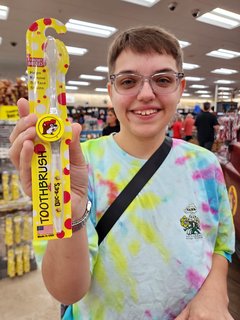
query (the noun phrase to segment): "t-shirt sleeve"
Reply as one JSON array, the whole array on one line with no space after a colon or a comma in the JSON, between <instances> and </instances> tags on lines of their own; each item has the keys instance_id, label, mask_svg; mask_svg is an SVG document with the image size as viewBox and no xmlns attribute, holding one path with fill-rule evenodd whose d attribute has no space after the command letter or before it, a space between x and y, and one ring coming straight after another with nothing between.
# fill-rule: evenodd
<instances>
[{"instance_id":1,"label":"t-shirt sleeve","mask_svg":"<svg viewBox=\"0 0 240 320\"><path fill-rule=\"evenodd\" d=\"M229 202L228 194L226 186L224 181L224 177L219 163L216 168L216 181L222 181L217 184L218 200L218 207L219 223L217 236L215 245L214 252L223 256L231 262L231 256L235 250L235 232L232 214Z\"/></svg>"}]
</instances>

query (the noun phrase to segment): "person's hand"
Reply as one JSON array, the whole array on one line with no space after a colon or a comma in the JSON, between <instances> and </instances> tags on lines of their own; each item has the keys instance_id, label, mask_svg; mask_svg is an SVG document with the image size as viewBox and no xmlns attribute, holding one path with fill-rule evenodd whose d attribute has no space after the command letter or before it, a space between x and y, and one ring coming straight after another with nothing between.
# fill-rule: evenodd
<instances>
[{"instance_id":1,"label":"person's hand","mask_svg":"<svg viewBox=\"0 0 240 320\"><path fill-rule=\"evenodd\" d=\"M198 293L175 319L176 320L235 320L230 314L228 310L228 303L224 297L220 293L216 292L208 292L204 290L202 292L201 289Z\"/></svg>"},{"instance_id":2,"label":"person's hand","mask_svg":"<svg viewBox=\"0 0 240 320\"><path fill-rule=\"evenodd\" d=\"M18 169L21 182L24 192L29 196L33 195L32 194L31 164L34 146L34 140L36 137L36 132L35 127L37 120L37 115L29 113L29 102L23 98L18 101L19 114L20 118L10 136L11 146L9 150L9 156L14 166ZM72 141L69 146L70 158L71 195L73 216L76 215L79 219L79 215L77 211L79 207L79 203L84 203L83 206L85 205L87 197L87 188L88 182L87 169L83 155L80 146L80 142L79 138L81 130L81 126L77 123L72 125Z\"/></svg>"}]
</instances>

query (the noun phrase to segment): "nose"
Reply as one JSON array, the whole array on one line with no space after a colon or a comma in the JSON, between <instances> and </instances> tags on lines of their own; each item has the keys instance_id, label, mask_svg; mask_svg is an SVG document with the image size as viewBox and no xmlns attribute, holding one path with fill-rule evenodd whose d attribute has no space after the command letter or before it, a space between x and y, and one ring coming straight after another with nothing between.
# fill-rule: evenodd
<instances>
[{"instance_id":1,"label":"nose","mask_svg":"<svg viewBox=\"0 0 240 320\"><path fill-rule=\"evenodd\" d=\"M138 95L138 99L143 99L147 100L146 99L150 100L155 98L155 94L150 82L149 79L145 78L146 79L143 79L141 88L140 89Z\"/></svg>"}]
</instances>

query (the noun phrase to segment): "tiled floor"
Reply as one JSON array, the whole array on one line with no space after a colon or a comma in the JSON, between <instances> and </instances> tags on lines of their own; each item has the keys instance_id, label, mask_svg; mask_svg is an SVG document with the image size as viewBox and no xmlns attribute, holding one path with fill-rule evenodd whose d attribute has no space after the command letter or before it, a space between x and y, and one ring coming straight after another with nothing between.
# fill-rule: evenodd
<instances>
[{"instance_id":1,"label":"tiled floor","mask_svg":"<svg viewBox=\"0 0 240 320\"><path fill-rule=\"evenodd\" d=\"M22 277L11 279L6 279L0 280L0 320L60 320L60 310L59 303L52 298L46 290L42 281L40 269L29 273ZM235 255L233 258L233 262L230 267L228 280L230 303L230 311L235 320L240 320L240 260Z\"/></svg>"}]
</instances>

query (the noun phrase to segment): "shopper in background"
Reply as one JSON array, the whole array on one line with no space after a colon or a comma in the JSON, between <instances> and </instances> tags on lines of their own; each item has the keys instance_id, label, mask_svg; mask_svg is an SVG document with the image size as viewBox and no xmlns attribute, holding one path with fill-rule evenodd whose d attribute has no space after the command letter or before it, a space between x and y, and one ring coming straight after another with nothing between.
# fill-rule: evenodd
<instances>
[{"instance_id":1,"label":"shopper in background","mask_svg":"<svg viewBox=\"0 0 240 320\"><path fill-rule=\"evenodd\" d=\"M180 114L176 114L175 119L173 122L172 126L173 138L180 139L182 138L182 124L183 124L182 120L182 116Z\"/></svg>"},{"instance_id":2,"label":"shopper in background","mask_svg":"<svg viewBox=\"0 0 240 320\"><path fill-rule=\"evenodd\" d=\"M209 102L205 102L203 105L203 109L201 113L197 116L195 121L195 125L197 132L197 138L200 146L201 146L211 151L215 138L216 133L219 128L219 124L216 115L210 112L210 108L211 106Z\"/></svg>"},{"instance_id":3,"label":"shopper in background","mask_svg":"<svg viewBox=\"0 0 240 320\"><path fill-rule=\"evenodd\" d=\"M183 122L183 126L182 126L184 138L187 142L188 141L192 140L193 136L193 132L194 126L195 121L192 114L190 113L188 113L184 121Z\"/></svg>"},{"instance_id":4,"label":"shopper in background","mask_svg":"<svg viewBox=\"0 0 240 320\"><path fill-rule=\"evenodd\" d=\"M233 319L228 311L228 299L226 282L228 262L234 249L234 231L231 211L220 165L214 154L198 146L174 139L169 153L160 167L119 219L99 246L95 226L105 211L150 156L164 143L167 125L174 115L185 86L184 76L182 72L182 52L177 39L166 31L157 27L137 27L119 33L109 49L108 63L110 78L108 89L110 97L121 126L119 133L95 139L79 144L80 124L72 124L73 139L70 145L72 220L80 219L84 214L88 197L92 203L91 215L86 225L74 233L71 239L52 240L48 242L42 264L43 279L50 293L61 302L69 305L62 319L87 320L143 319L180 320L200 319L211 320ZM31 196L31 159L33 151L33 141L36 136L35 125L37 120L35 114L29 114L29 105L24 99L18 102L20 118L10 138L12 145L9 152L12 161L18 169L25 192Z\"/></svg>"},{"instance_id":5,"label":"shopper in background","mask_svg":"<svg viewBox=\"0 0 240 320\"><path fill-rule=\"evenodd\" d=\"M107 116L106 120L107 124L106 127L103 128L102 133L103 136L108 135L112 134L110 133L115 133L120 131L120 125L115 113L114 108L109 108L107 112Z\"/></svg>"}]
</instances>

